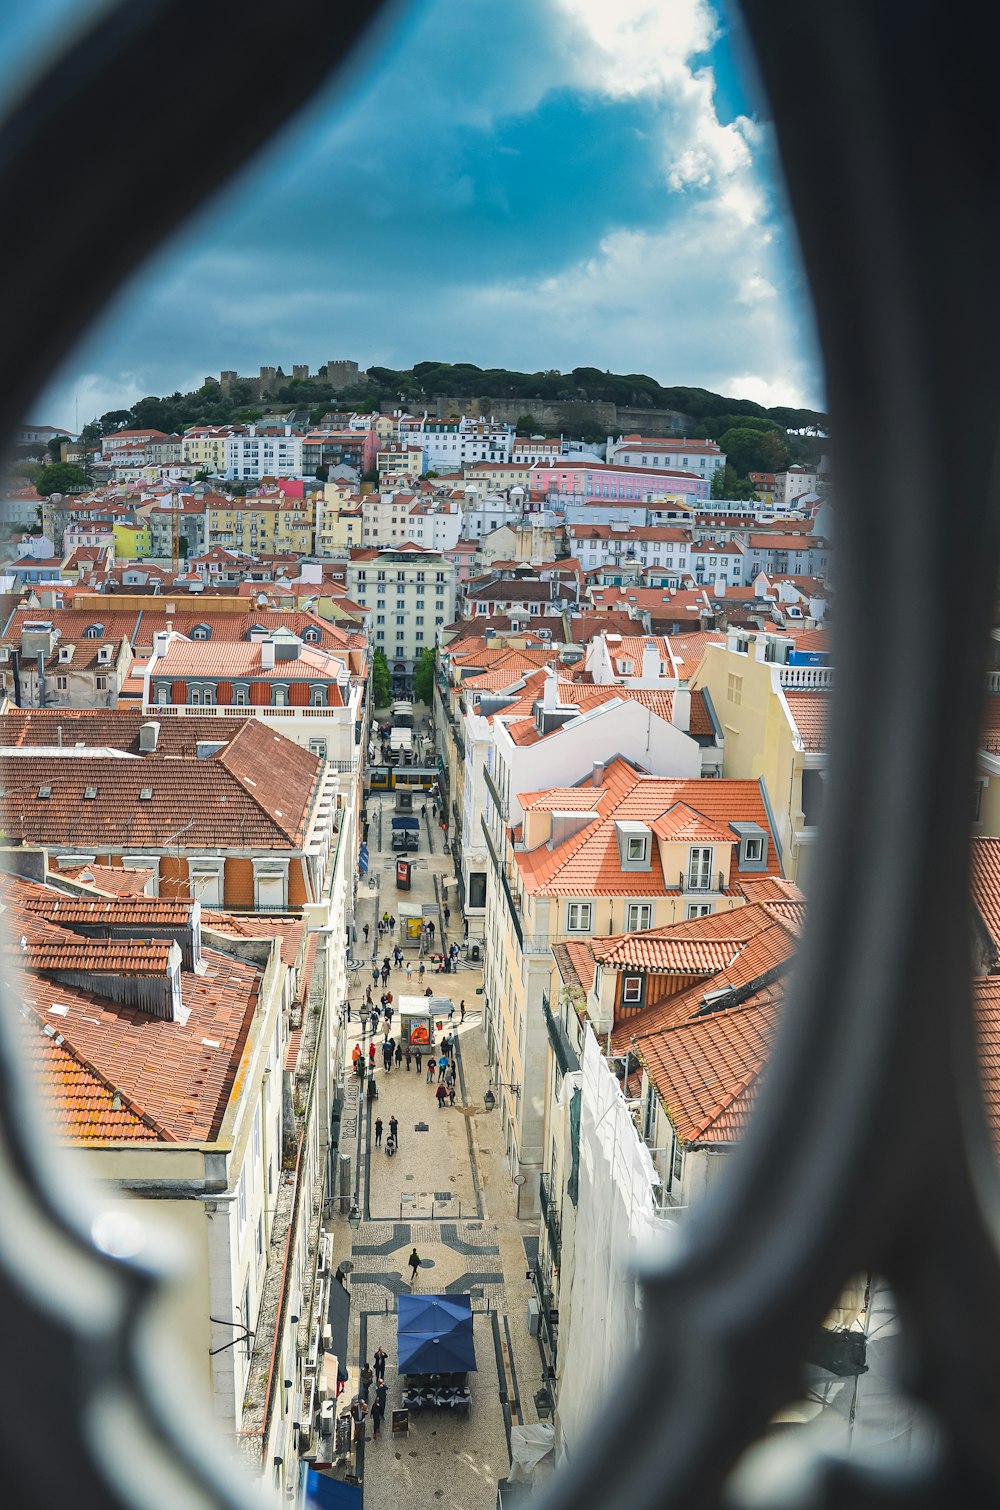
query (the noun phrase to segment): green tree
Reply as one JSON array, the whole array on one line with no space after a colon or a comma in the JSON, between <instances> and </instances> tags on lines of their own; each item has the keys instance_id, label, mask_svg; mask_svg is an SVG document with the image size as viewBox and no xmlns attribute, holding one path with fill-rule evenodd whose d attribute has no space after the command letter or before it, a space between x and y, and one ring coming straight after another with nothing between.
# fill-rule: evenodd
<instances>
[{"instance_id":1,"label":"green tree","mask_svg":"<svg viewBox=\"0 0 1000 1510\"><path fill-rule=\"evenodd\" d=\"M435 665L435 650L431 647L425 647L421 652L413 674L413 684L414 698L428 706L433 703L433 696Z\"/></svg>"},{"instance_id":2,"label":"green tree","mask_svg":"<svg viewBox=\"0 0 1000 1510\"><path fill-rule=\"evenodd\" d=\"M738 476L733 466L728 463L724 466L717 466L713 474L711 492L711 498L718 499L756 501L758 496L750 482Z\"/></svg>"},{"instance_id":3,"label":"green tree","mask_svg":"<svg viewBox=\"0 0 1000 1510\"><path fill-rule=\"evenodd\" d=\"M377 709L384 709L390 706L392 701L392 680L386 656L381 649L375 649L373 659L371 685L373 707Z\"/></svg>"},{"instance_id":4,"label":"green tree","mask_svg":"<svg viewBox=\"0 0 1000 1510\"><path fill-rule=\"evenodd\" d=\"M47 449L53 462L58 462L61 458L61 451L62 445L70 438L65 435L58 435L51 438L47 444Z\"/></svg>"},{"instance_id":5,"label":"green tree","mask_svg":"<svg viewBox=\"0 0 1000 1510\"><path fill-rule=\"evenodd\" d=\"M36 482L36 490L45 498L56 492L63 493L79 492L85 490L88 484L86 473L77 465L65 463L55 463L43 469Z\"/></svg>"},{"instance_id":6,"label":"green tree","mask_svg":"<svg viewBox=\"0 0 1000 1510\"><path fill-rule=\"evenodd\" d=\"M719 440L720 447L726 453L728 461L740 476L745 476L752 471L777 472L784 470L788 463L789 449L787 440L783 433L771 430L761 431L741 426L727 430Z\"/></svg>"},{"instance_id":7,"label":"green tree","mask_svg":"<svg viewBox=\"0 0 1000 1510\"><path fill-rule=\"evenodd\" d=\"M201 468L196 472L193 480L196 482L207 482L212 475L207 468Z\"/></svg>"},{"instance_id":8,"label":"green tree","mask_svg":"<svg viewBox=\"0 0 1000 1510\"><path fill-rule=\"evenodd\" d=\"M537 422L532 414L527 413L518 416L515 427L517 432L531 434L537 433Z\"/></svg>"}]
</instances>

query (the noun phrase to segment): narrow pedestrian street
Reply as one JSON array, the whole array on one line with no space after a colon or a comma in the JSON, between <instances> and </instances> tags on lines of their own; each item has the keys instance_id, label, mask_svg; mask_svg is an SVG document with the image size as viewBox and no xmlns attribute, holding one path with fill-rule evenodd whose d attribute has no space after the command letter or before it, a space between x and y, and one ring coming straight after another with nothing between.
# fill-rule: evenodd
<instances>
[{"instance_id":1,"label":"narrow pedestrian street","mask_svg":"<svg viewBox=\"0 0 1000 1510\"><path fill-rule=\"evenodd\" d=\"M362 883L357 906L355 956L366 968L352 973L348 1056L361 1043L367 1065L371 1034L358 1008L371 981L371 949L377 944L379 962L400 943L405 963L392 969L387 989L393 993L392 1037L400 1041L399 995L423 996L427 988L455 1003L452 1020L445 1005L432 1021L437 1043L453 1032L457 1077L455 1103L438 1106L436 1074L429 1084L426 1061L383 1068L383 1024L375 1030L375 1102L348 1067L340 1147L356 1149L355 1198L360 1221L353 1231L344 1211L333 1218L334 1262L349 1261L350 1323L349 1378L338 1403L338 1414L347 1409L358 1392L358 1370L382 1346L388 1354L386 1418L376 1441L370 1419L354 1460L369 1510L453 1506L457 1510L492 1510L509 1465L508 1427L539 1419L533 1397L543 1384L541 1352L527 1325L527 1304L532 1293L524 1238L531 1247L538 1225L514 1216L514 1189L502 1144L499 1112L484 1107L489 1083L482 1023L482 962L460 958L457 972L418 974L418 945L401 938L400 904L424 906L435 928L434 951L464 941L463 921L451 886L452 917L445 927L442 886L455 875L429 802L420 820L420 841L409 893L397 891L390 836L394 797L388 794L368 799L370 864L374 888ZM477 1371L468 1375L472 1406L468 1412L439 1408L409 1413L408 1430L393 1434L391 1413L402 1405L402 1380L396 1369L396 1297L411 1293L471 1295ZM386 913L397 916L397 929L379 940L376 921ZM392 1116L398 1121L398 1151L390 1157L384 1150ZM421 1262L413 1284L407 1260L415 1247ZM376 1147L375 1118L384 1122L382 1147ZM380 980L372 995L377 1005L384 988Z\"/></svg>"}]
</instances>

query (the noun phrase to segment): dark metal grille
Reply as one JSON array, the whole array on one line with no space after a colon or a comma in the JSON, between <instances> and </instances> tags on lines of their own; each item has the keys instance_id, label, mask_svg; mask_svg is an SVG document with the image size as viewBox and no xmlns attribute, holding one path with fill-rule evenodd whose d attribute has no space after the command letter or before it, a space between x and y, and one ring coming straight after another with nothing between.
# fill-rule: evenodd
<instances>
[{"instance_id":1,"label":"dark metal grille","mask_svg":"<svg viewBox=\"0 0 1000 1510\"><path fill-rule=\"evenodd\" d=\"M933 1411L942 1451L918 1485L852 1464L816 1474L811 1504L952 1506L996 1500L1000 1478L993 1340L1000 1332L995 1185L977 1079L968 974L968 810L988 627L997 572L996 444L1000 283L995 274L1000 169L992 49L960 25L969 15L939 2L743 0L770 102L822 338L836 447L838 510L837 685L826 827L817 860L809 929L760 1112L715 1198L689 1215L681 1256L646 1282L644 1346L587 1448L555 1484L550 1504L717 1505L731 1464L796 1390L798 1363L841 1283L857 1270L881 1270L898 1294L910 1346L909 1386ZM0 143L2 203L35 204L37 185L58 183L59 222L73 231L8 238L2 313L7 355L0 424L9 438L60 360L133 268L290 117L354 43L378 7L366 0L334 13L319 0L290 0L278 10L260 0L134 0L107 11L13 112ZM102 1254L65 1206L35 1127L36 1111L10 1042L9 1009L0 1016L0 1175L4 1197L0 1317L23 1408L7 1412L1 1427L7 1499L24 1508L64 1497L39 1467L57 1439L60 1475L79 1507L241 1503L198 1423L159 1409L138 1346L160 1272ZM111 237L89 172L63 172L68 141L79 164L116 163L123 188ZM146 203L140 172L156 122L169 123L172 155L186 170L160 176L157 197ZM244 57L267 57L267 81L244 109L245 73L217 66L236 37ZM884 612L876 647L869 640L865 610L877 598ZM116 78L142 79L142 88L116 89Z\"/></svg>"}]
</instances>

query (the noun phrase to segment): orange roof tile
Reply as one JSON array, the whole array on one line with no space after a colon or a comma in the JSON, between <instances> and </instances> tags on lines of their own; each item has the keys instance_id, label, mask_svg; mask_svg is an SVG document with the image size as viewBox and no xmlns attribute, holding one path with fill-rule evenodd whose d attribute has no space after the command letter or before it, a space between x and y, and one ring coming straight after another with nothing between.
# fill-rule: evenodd
<instances>
[{"instance_id":1,"label":"orange roof tile","mask_svg":"<svg viewBox=\"0 0 1000 1510\"><path fill-rule=\"evenodd\" d=\"M765 989L759 996L732 1010L716 1012L639 1039L635 1048L682 1142L689 1144L729 1144L737 1141L745 1131L774 1036L778 1005L773 992Z\"/></svg>"},{"instance_id":2,"label":"orange roof tile","mask_svg":"<svg viewBox=\"0 0 1000 1510\"><path fill-rule=\"evenodd\" d=\"M828 692L820 691L785 691L785 698L804 747L808 751L822 752L827 749L827 723L830 704Z\"/></svg>"}]
</instances>

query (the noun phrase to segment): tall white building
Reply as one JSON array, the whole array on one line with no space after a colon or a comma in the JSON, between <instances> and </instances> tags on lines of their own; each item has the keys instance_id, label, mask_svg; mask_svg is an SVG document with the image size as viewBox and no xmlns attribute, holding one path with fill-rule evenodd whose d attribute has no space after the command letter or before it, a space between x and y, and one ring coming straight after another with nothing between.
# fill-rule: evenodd
<instances>
[{"instance_id":1,"label":"tall white building","mask_svg":"<svg viewBox=\"0 0 1000 1510\"><path fill-rule=\"evenodd\" d=\"M442 627L453 620L455 605L455 565L445 554L408 542L394 548L359 552L348 566L346 584L349 597L371 610L370 638L373 649L384 651L397 693L411 691L413 669L423 650L436 645Z\"/></svg>"},{"instance_id":2,"label":"tall white building","mask_svg":"<svg viewBox=\"0 0 1000 1510\"><path fill-rule=\"evenodd\" d=\"M231 434L226 437L226 477L235 480L255 480L265 477L299 477L303 475L302 436L293 432L291 426L285 426L282 433L268 432L259 434L256 426L250 425L245 434Z\"/></svg>"}]
</instances>

